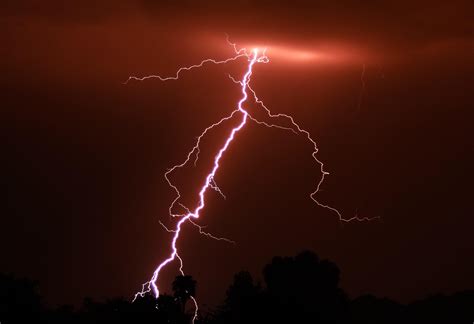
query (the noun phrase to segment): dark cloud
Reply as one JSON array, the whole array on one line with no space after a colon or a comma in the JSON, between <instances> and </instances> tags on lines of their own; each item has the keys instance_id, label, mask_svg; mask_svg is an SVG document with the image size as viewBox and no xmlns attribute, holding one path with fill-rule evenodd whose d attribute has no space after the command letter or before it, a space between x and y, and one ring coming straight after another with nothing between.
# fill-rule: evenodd
<instances>
[{"instance_id":1,"label":"dark cloud","mask_svg":"<svg viewBox=\"0 0 474 324\"><path fill-rule=\"evenodd\" d=\"M39 77L57 78L54 73L65 73L77 80L90 78L89 82L93 82L102 76L115 74L114 78L124 78L129 73L144 72L151 67L140 66L142 62L149 63L159 50L161 54L180 44L182 53L192 47L194 53L203 52L201 58L215 52L202 50L212 46L222 52L225 48L225 33L229 33L234 41L242 43L254 42L273 45L273 44L320 51L328 55L349 56L358 64L367 63L386 65L394 62L433 59L440 56L452 60L470 60L473 52L473 30L469 15L473 10L471 1L458 1L453 3L411 2L350 2L312 1L255 2L249 1L230 3L221 1L198 3L191 1L174 2L140 1L46 1L6 1L2 11L5 45L1 50L5 59L16 63L4 65L14 75L21 75L17 69L27 69ZM123 67L122 72L118 75L116 66ZM143 57L139 60L135 59L138 52ZM144 61L143 54L148 56Z\"/></svg>"}]
</instances>

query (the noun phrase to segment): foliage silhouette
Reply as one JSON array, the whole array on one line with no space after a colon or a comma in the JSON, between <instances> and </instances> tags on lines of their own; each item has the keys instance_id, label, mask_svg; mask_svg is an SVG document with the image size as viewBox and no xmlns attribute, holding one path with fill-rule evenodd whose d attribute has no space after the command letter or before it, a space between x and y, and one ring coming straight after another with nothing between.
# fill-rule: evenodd
<instances>
[{"instance_id":1,"label":"foliage silhouette","mask_svg":"<svg viewBox=\"0 0 474 324\"><path fill-rule=\"evenodd\" d=\"M200 315L195 324L279 323L465 323L471 323L474 319L474 291L465 291L448 296L439 294L405 305L383 298L367 295L350 300L339 286L340 270L335 264L327 260L320 260L314 252L305 251L293 257L275 257L263 268L263 283L256 283L249 272L243 271L237 273L227 291L224 303L213 311ZM196 281L190 276L177 276L172 285L173 295L162 294L157 300L150 294L139 298L134 302L121 298L110 299L103 302L98 302L86 297L80 308L76 310L71 306L65 305L51 310L42 305L37 282L8 275L0 275L0 320L1 324L20 323L70 323L74 324L99 323L159 323L186 324L191 322L193 311L186 310L190 298L196 294Z\"/></svg>"},{"instance_id":2,"label":"foliage silhouette","mask_svg":"<svg viewBox=\"0 0 474 324\"><path fill-rule=\"evenodd\" d=\"M0 273L0 321L11 322L21 322L29 319L30 318L36 318L40 316L41 308L41 299L39 293L38 282L29 279L16 277L11 274L5 275Z\"/></svg>"},{"instance_id":3,"label":"foliage silhouette","mask_svg":"<svg viewBox=\"0 0 474 324\"><path fill-rule=\"evenodd\" d=\"M191 297L194 297L196 293L196 282L191 276L187 275L185 276L179 276L173 281L172 288L174 293L174 297L180 302L183 313L187 302Z\"/></svg>"}]
</instances>

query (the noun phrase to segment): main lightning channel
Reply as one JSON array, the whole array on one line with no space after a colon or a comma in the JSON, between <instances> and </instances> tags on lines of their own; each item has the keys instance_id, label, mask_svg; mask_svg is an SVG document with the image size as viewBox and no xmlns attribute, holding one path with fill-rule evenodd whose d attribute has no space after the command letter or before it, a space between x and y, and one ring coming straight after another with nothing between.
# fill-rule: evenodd
<instances>
[{"instance_id":1,"label":"main lightning channel","mask_svg":"<svg viewBox=\"0 0 474 324\"><path fill-rule=\"evenodd\" d=\"M248 116L248 112L243 108L243 104L248 98L247 90L249 81L252 74L252 68L256 62L264 62L265 56L258 57L258 49L254 49L251 57L246 54L249 58L248 68L241 82L242 97L238 103L238 107L236 111L240 112L242 116L239 124L232 129L224 144L220 149L214 159L214 164L212 169L207 175L204 183L199 192L199 203L195 210L183 215L175 215L183 217L177 222L175 230L166 230L174 233L171 245L171 253L168 258L158 265L153 274L151 280L144 284L141 291L136 294L134 300L139 296L143 296L151 291L153 292L157 299L160 294L157 282L161 270L167 265L176 259L180 261L180 271L184 276L182 259L179 256L176 244L181 232L182 226L187 221L192 222L192 219L198 219L205 206L205 195L207 190L214 187L214 178L220 165L220 161L224 153L234 139L236 134L243 128L247 121ZM190 153L184 163L176 166L168 171L166 174L167 175L179 166L184 166L191 157L192 153L198 151L200 139L209 129L223 122L223 119L220 122L212 125L204 131L198 139L198 142L195 147ZM179 190L166 177L169 183L179 194ZM170 214L173 206L179 198L178 196L173 202L170 208ZM235 111L227 118L228 119L234 115ZM195 306L197 304L193 298Z\"/></svg>"},{"instance_id":2,"label":"main lightning channel","mask_svg":"<svg viewBox=\"0 0 474 324\"><path fill-rule=\"evenodd\" d=\"M209 188L213 189L225 199L225 196L215 182L215 176L220 166L221 159L238 132L244 127L248 120L267 127L277 128L299 134L304 135L313 147L312 156L315 161L320 167L321 177L314 191L309 196L317 205L331 211L337 215L340 221L346 222L355 221L368 221L379 218L378 216L369 218L356 215L350 218L344 218L340 212L335 208L320 202L315 197L328 174L324 168L324 164L317 158L318 148L310 133L298 124L291 115L281 113L273 114L258 97L249 83L253 72L253 68L256 63L268 63L269 59L265 53L266 49L261 51L256 48L250 51L245 48L239 48L227 38L227 43L233 47L235 55L224 60L206 59L197 64L179 68L174 76L164 77L153 75L142 77L131 76L126 80L125 84L131 81L144 81L148 79L156 78L162 81L177 80L182 72L201 67L208 63L219 65L235 61L240 58L247 58L248 64L246 72L241 80L237 80L229 75L232 80L241 86L242 96L234 110L229 114L206 128L198 137L194 145L187 155L183 162L176 164L165 172L164 177L170 187L175 191L176 195L169 207L169 216L180 218L173 229L168 228L160 220L160 223L167 232L174 234L171 243L171 251L168 257L157 266L150 280L144 283L141 290L135 294L133 301L151 292L157 298L161 295L157 284L160 274L164 267L176 260L179 262L179 271L184 277L183 261L178 253L177 242L180 236L183 225L187 222L199 229L199 233L216 240L229 242L235 244L235 242L229 239L215 236L202 230L203 227L194 221L200 217L200 213L205 207L205 195ZM207 175L199 193L199 202L196 208L192 210L180 203L181 194L178 188L169 178L170 174L187 165L193 158L195 166L199 158L201 140L210 130L235 117L240 114L240 123L231 130L224 144L215 156L213 167ZM268 118L274 122L261 121L251 115L242 105L248 100L250 95L255 102L263 108ZM198 317L198 305L194 296L190 296L195 308L192 323ZM278 119L285 119L289 125L282 125L278 123ZM184 210L180 213L175 213L176 205Z\"/></svg>"}]
</instances>

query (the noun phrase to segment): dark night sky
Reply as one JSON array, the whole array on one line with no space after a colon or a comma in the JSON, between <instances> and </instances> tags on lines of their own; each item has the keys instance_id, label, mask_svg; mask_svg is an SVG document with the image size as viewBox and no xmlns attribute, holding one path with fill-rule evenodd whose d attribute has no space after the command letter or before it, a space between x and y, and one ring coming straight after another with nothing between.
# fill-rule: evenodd
<instances>
[{"instance_id":1,"label":"dark night sky","mask_svg":"<svg viewBox=\"0 0 474 324\"><path fill-rule=\"evenodd\" d=\"M77 303L84 297L133 296L167 252L170 236L159 227L158 219L168 223L167 208L173 197L161 174L184 156L201 130L236 107L240 89L227 78L227 72L240 75L245 67L243 60L224 66L211 66L182 75L181 81L162 83L155 80L122 85L129 75L170 74L180 65L194 63L206 57L223 58L232 54L225 42L225 32L239 44L260 44L312 51L322 54L320 61L300 62L276 55L270 64L256 66L252 85L271 110L291 114L318 139L321 159L330 173L319 198L341 209L346 215L381 216L380 222L341 224L333 214L316 206L308 197L320 175L310 157L311 147L299 136L250 124L238 136L224 158L216 180L228 198L224 200L211 191L201 221L211 232L237 240L236 246L201 238L193 227L186 227L179 245L186 272L198 279L198 296L203 303L218 303L236 270L247 269L258 275L261 268L273 255L291 255L308 248L336 262L342 270L342 286L353 296L366 292L407 302L434 293L474 288L472 183L473 147L472 141L474 49L473 6L471 1L361 3L325 1L264 1L256 6L249 1L205 3L200 8L191 1L164 5L157 1L6 1L1 11L1 97L0 176L4 190L0 207L0 270L38 279L47 303ZM203 144L201 163L172 177L184 189L184 202L195 203L197 187L209 165L211 154L228 127L213 132ZM356 107L361 89L361 66L366 64L365 87L361 108ZM167 288L177 270L172 265L159 283Z\"/></svg>"}]
</instances>

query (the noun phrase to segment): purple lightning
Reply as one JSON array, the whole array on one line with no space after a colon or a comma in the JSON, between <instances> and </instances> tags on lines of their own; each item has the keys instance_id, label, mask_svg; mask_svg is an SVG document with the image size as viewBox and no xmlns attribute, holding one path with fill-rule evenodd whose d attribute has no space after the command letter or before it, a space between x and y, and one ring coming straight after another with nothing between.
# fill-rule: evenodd
<instances>
[{"instance_id":1,"label":"purple lightning","mask_svg":"<svg viewBox=\"0 0 474 324\"><path fill-rule=\"evenodd\" d=\"M151 292L158 298L160 294L157 283L161 270L171 262L178 260L180 273L184 276L183 261L179 255L176 245L181 233L182 225L187 222L197 227L200 233L216 240L223 240L231 243L235 243L227 238L218 237L203 231L203 226L197 224L194 220L199 218L201 212L205 206L205 195L209 188L213 189L225 198L225 196L215 182L215 176L220 166L220 161L229 146L239 131L244 127L249 119L260 125L277 128L304 135L313 146L312 157L320 167L321 177L314 191L309 196L316 204L333 212L337 215L340 221L349 222L354 220L361 221L367 221L373 218L355 216L350 218L344 218L337 209L319 202L315 197L326 177L329 173L324 170L324 164L317 158L318 148L316 143L312 138L309 132L299 126L291 115L279 113L274 115L257 96L255 91L251 88L250 83L254 65L258 63L269 63L265 48L262 52L256 47L250 52L245 48L238 49L236 45L227 39L228 43L233 47L235 55L224 60L205 59L198 64L179 68L174 76L164 77L153 75L142 77L131 76L125 83L132 81L143 81L153 78L157 78L162 81L177 80L182 71L187 71L204 66L205 63L224 64L245 57L248 63L246 72L241 80L237 80L229 75L232 80L241 86L242 96L238 103L237 108L217 122L209 126L198 136L195 144L182 163L176 164L164 174L165 179L170 187L175 191L176 196L169 206L169 216L180 218L174 229L170 229L160 222L166 231L174 234L171 243L171 252L168 257L157 266L150 280L143 284L141 291L136 294L134 300L139 297ZM194 156L194 165L199 157L201 140L210 130L235 116L240 115L240 123L231 130L224 144L220 149L214 159L213 167L207 175L199 193L199 204L193 211L177 201L181 198L179 188L170 181L169 175L177 169L184 167ZM249 97L250 92L253 100L264 109L268 117L272 120L284 119L288 122L289 126L261 121L252 116L243 106ZM185 213L177 214L172 212L177 204L184 209ZM193 323L197 316L198 308L197 301L191 296L195 309Z\"/></svg>"}]
</instances>

